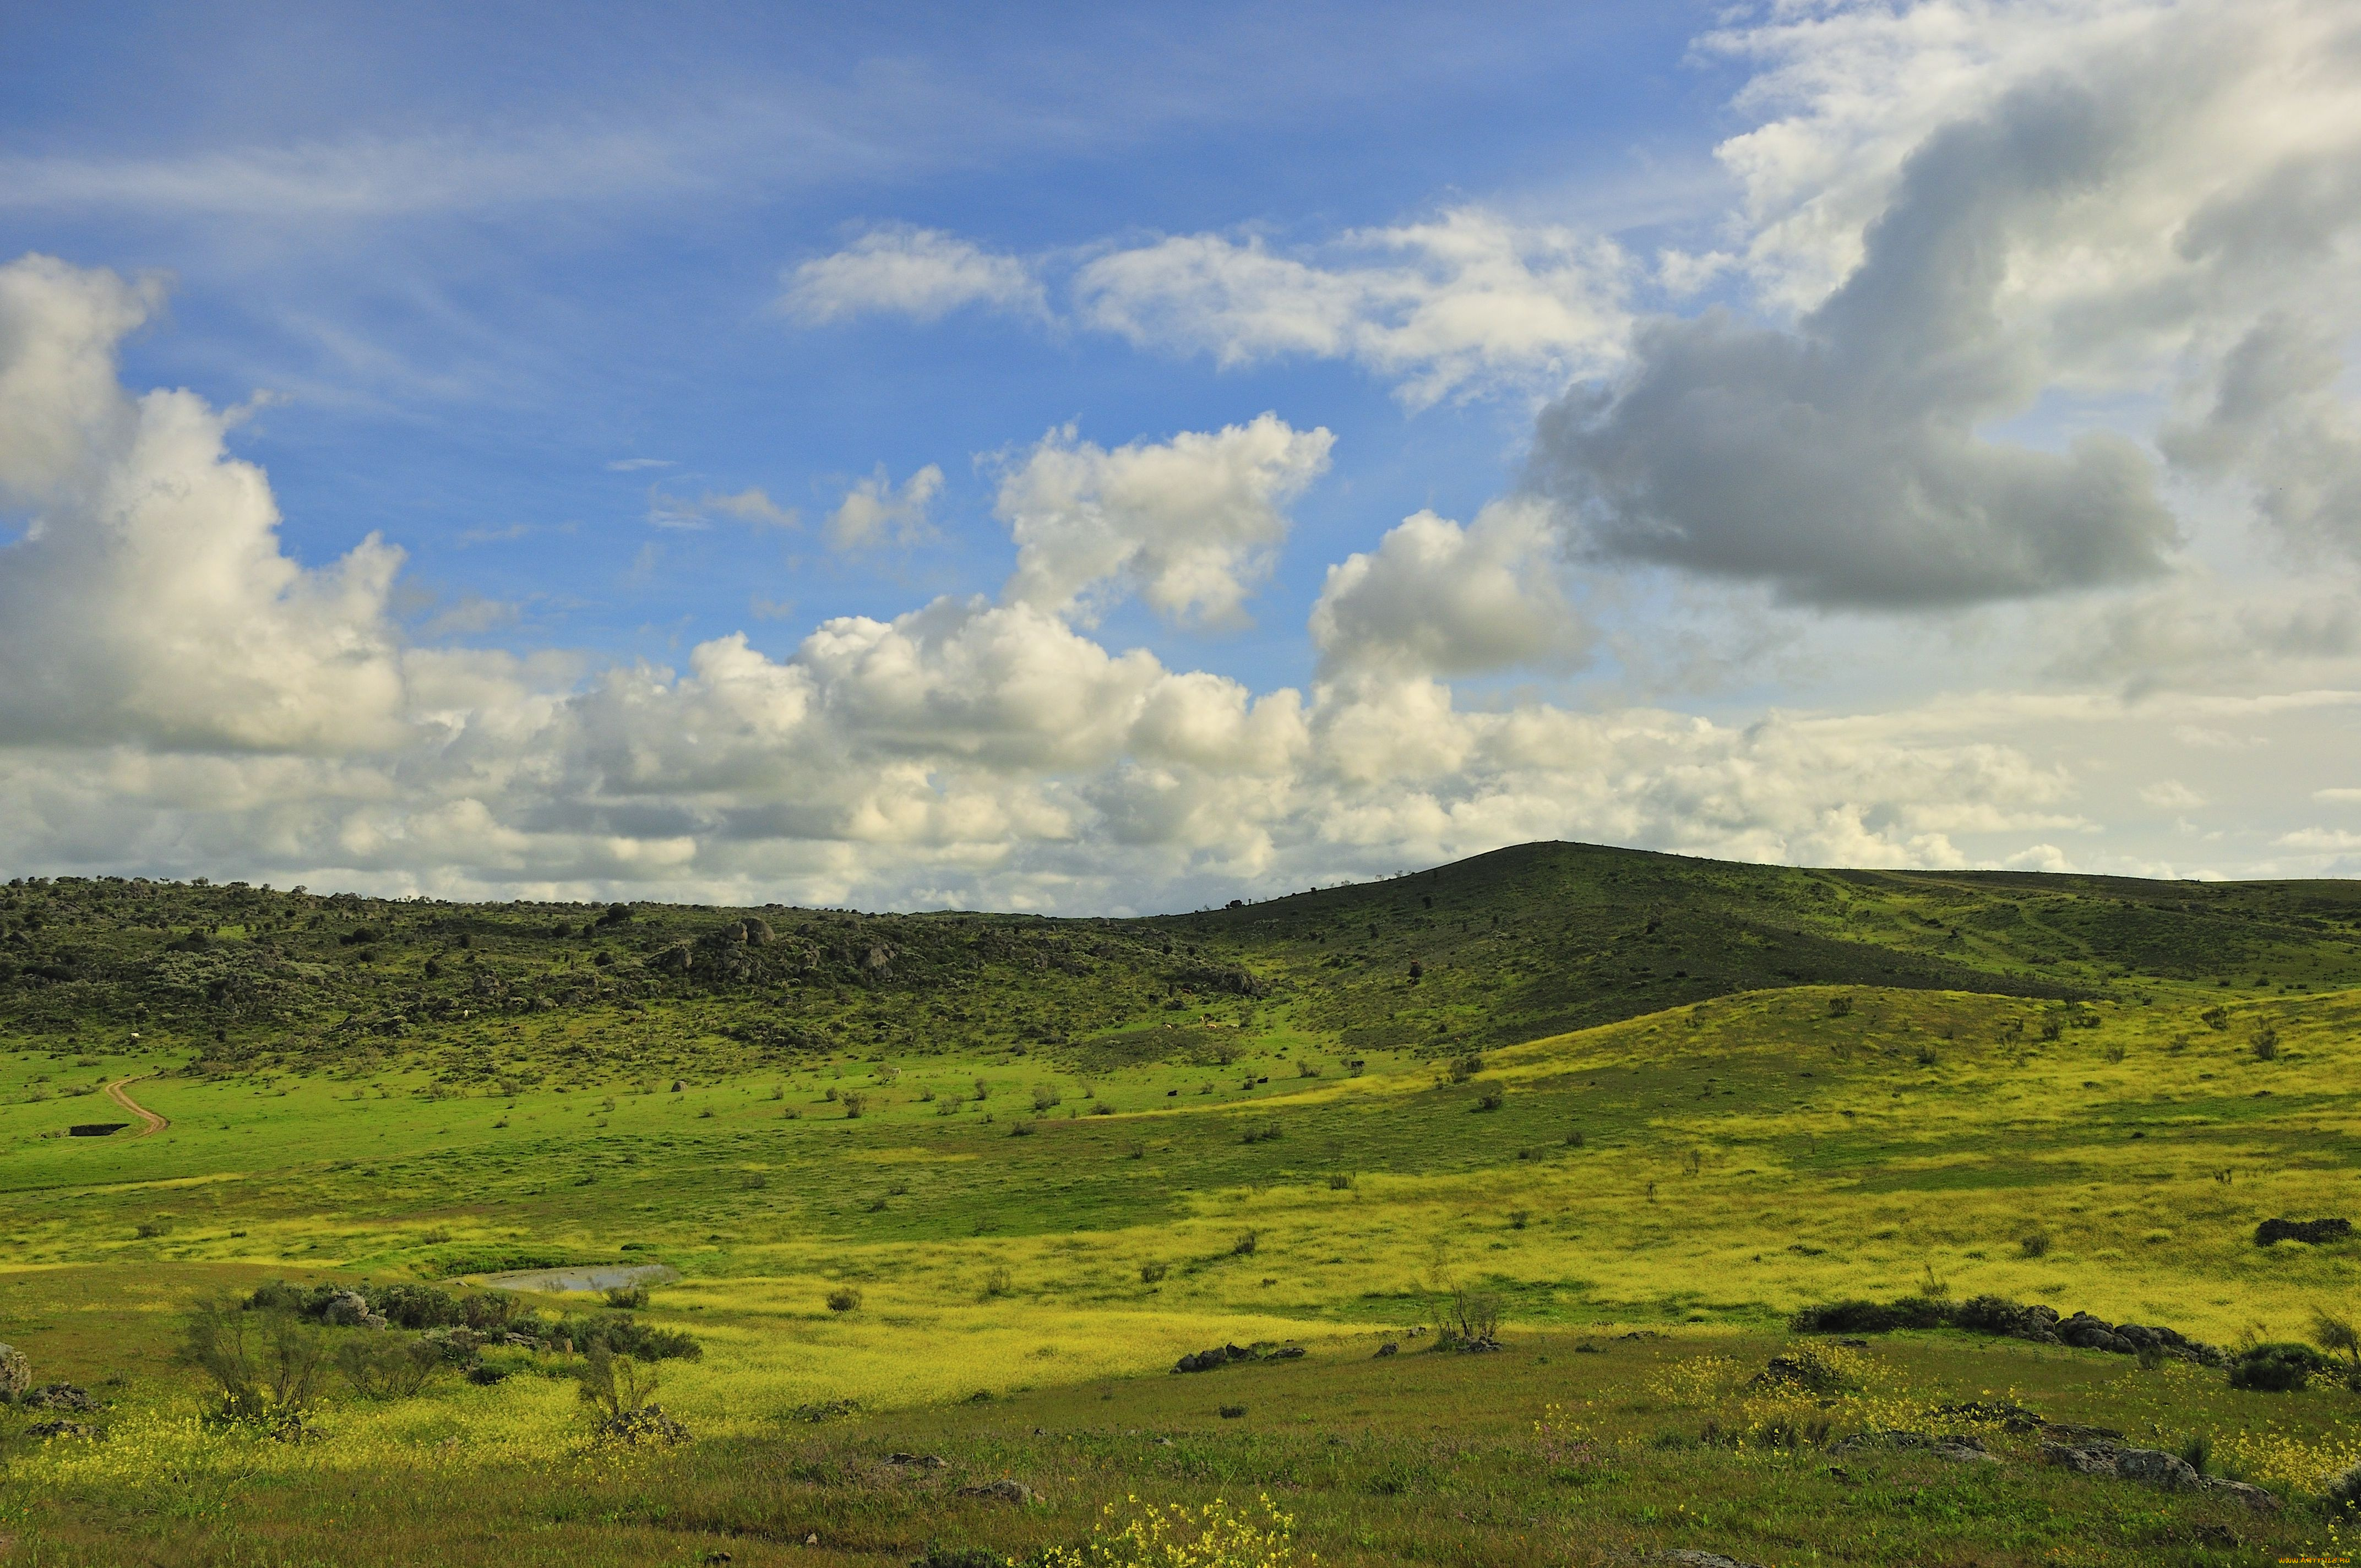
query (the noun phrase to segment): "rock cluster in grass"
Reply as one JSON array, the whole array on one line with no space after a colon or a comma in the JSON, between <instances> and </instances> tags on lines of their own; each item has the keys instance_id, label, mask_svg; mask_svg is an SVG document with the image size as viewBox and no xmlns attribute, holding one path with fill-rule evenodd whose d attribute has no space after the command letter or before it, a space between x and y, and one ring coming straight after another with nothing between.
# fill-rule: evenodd
<instances>
[{"instance_id":1,"label":"rock cluster in grass","mask_svg":"<svg viewBox=\"0 0 2361 1568\"><path fill-rule=\"evenodd\" d=\"M2180 1456L2158 1450L2133 1447L2100 1437L2075 1442L2043 1442L2040 1452L2043 1462L2066 1467L2083 1475L2114 1477L2171 1491L2214 1491L2230 1495L2257 1512L2278 1511L2279 1498L2262 1487L2220 1476L2206 1475Z\"/></svg>"},{"instance_id":2,"label":"rock cluster in grass","mask_svg":"<svg viewBox=\"0 0 2361 1568\"><path fill-rule=\"evenodd\" d=\"M1301 1346L1275 1347L1265 1343L1245 1348L1232 1343L1182 1355L1172 1369L1176 1373L1191 1373L1213 1370L1235 1363L1295 1359L1306 1354Z\"/></svg>"},{"instance_id":3,"label":"rock cluster in grass","mask_svg":"<svg viewBox=\"0 0 2361 1568\"><path fill-rule=\"evenodd\" d=\"M2281 1217L2264 1220L2257 1225L2255 1236L2256 1245L2267 1247L2281 1241L2290 1240L2318 1245L2350 1238L2353 1234L2352 1223L2345 1218L2326 1217L2300 1221Z\"/></svg>"},{"instance_id":4,"label":"rock cluster in grass","mask_svg":"<svg viewBox=\"0 0 2361 1568\"><path fill-rule=\"evenodd\" d=\"M83 1413L96 1411L99 1402L82 1387L66 1383L51 1383L27 1391L19 1397L19 1403L30 1408Z\"/></svg>"},{"instance_id":5,"label":"rock cluster in grass","mask_svg":"<svg viewBox=\"0 0 2361 1568\"><path fill-rule=\"evenodd\" d=\"M1882 1304L1856 1299L1804 1308L1792 1321L1797 1332L1821 1333L1873 1333L1901 1329L1949 1327L1973 1332L2128 1354L2147 1351L2205 1365L2223 1365L2226 1359L2219 1349L2164 1326L2111 1322L2081 1310L2062 1319L2052 1307L2012 1302L1994 1296L1981 1295L1960 1303L1914 1297Z\"/></svg>"}]
</instances>

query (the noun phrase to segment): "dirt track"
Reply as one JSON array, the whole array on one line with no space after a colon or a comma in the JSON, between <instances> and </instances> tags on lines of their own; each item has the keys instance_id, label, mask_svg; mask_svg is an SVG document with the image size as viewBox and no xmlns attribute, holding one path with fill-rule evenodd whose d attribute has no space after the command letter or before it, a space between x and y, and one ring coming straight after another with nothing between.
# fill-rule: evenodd
<instances>
[{"instance_id":1,"label":"dirt track","mask_svg":"<svg viewBox=\"0 0 2361 1568\"><path fill-rule=\"evenodd\" d=\"M141 1080L137 1076L116 1080L106 1085L104 1091L109 1098L139 1119L143 1124L134 1136L144 1137L163 1130L170 1124L168 1119L138 1104L127 1091L127 1085Z\"/></svg>"}]
</instances>

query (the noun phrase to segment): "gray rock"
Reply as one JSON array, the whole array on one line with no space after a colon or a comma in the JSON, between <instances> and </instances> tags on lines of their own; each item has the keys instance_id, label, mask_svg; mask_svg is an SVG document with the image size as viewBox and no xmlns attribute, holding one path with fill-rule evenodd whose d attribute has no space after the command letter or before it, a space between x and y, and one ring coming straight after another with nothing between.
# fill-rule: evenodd
<instances>
[{"instance_id":1,"label":"gray rock","mask_svg":"<svg viewBox=\"0 0 2361 1568\"><path fill-rule=\"evenodd\" d=\"M887 1456L887 1464L921 1469L939 1469L946 1467L947 1462L939 1456L902 1452L895 1452Z\"/></svg>"},{"instance_id":2,"label":"gray rock","mask_svg":"<svg viewBox=\"0 0 2361 1568\"><path fill-rule=\"evenodd\" d=\"M2101 1440L2081 1445L2050 1442L2041 1443L2043 1461L2093 1475L2106 1475L2172 1491L2195 1491L2205 1486L2205 1480L2186 1460L2162 1451L2127 1446Z\"/></svg>"},{"instance_id":3,"label":"gray rock","mask_svg":"<svg viewBox=\"0 0 2361 1568\"><path fill-rule=\"evenodd\" d=\"M2046 1463L2071 1469L2085 1475L2113 1476L2115 1473L2115 1449L2106 1445L2079 1447L2065 1443L2045 1442L2040 1446L2040 1457Z\"/></svg>"},{"instance_id":4,"label":"gray rock","mask_svg":"<svg viewBox=\"0 0 2361 1568\"><path fill-rule=\"evenodd\" d=\"M1723 1554L1691 1549L1675 1549L1658 1552L1653 1561L1662 1563L1677 1565L1681 1568L1762 1568L1759 1564L1732 1558Z\"/></svg>"},{"instance_id":5,"label":"gray rock","mask_svg":"<svg viewBox=\"0 0 2361 1568\"><path fill-rule=\"evenodd\" d=\"M2125 1479L2175 1491L2199 1489L2202 1480L2193 1466L2177 1455L2151 1449L2129 1448L2117 1452L2114 1473Z\"/></svg>"},{"instance_id":6,"label":"gray rock","mask_svg":"<svg viewBox=\"0 0 2361 1568\"><path fill-rule=\"evenodd\" d=\"M57 1420L35 1424L27 1430L27 1436L43 1439L66 1437L76 1438L89 1438L96 1436L95 1430L81 1422L65 1420Z\"/></svg>"},{"instance_id":7,"label":"gray rock","mask_svg":"<svg viewBox=\"0 0 2361 1568\"><path fill-rule=\"evenodd\" d=\"M331 1326L348 1327L361 1326L371 1314L368 1300L357 1291L346 1289L330 1298L322 1310L322 1321Z\"/></svg>"},{"instance_id":8,"label":"gray rock","mask_svg":"<svg viewBox=\"0 0 2361 1568\"><path fill-rule=\"evenodd\" d=\"M2276 1495L2260 1486L2223 1477L2208 1476L2202 1478L2202 1486L2207 1491L2223 1493L2237 1499L2253 1511L2260 1513L2277 1513L2282 1506Z\"/></svg>"},{"instance_id":9,"label":"gray rock","mask_svg":"<svg viewBox=\"0 0 2361 1568\"><path fill-rule=\"evenodd\" d=\"M27 1391L21 1396L21 1403L31 1408L87 1413L98 1409L98 1401L85 1390L71 1384L56 1383Z\"/></svg>"},{"instance_id":10,"label":"gray rock","mask_svg":"<svg viewBox=\"0 0 2361 1568\"><path fill-rule=\"evenodd\" d=\"M29 1389L31 1374L28 1361L21 1353L5 1344L0 1344L0 1400L13 1401L20 1398Z\"/></svg>"}]
</instances>

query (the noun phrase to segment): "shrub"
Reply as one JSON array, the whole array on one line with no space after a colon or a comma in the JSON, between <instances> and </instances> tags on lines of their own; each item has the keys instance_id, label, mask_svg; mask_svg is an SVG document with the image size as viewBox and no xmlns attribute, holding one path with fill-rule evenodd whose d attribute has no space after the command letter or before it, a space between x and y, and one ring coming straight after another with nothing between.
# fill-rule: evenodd
<instances>
[{"instance_id":1,"label":"shrub","mask_svg":"<svg viewBox=\"0 0 2361 1568\"><path fill-rule=\"evenodd\" d=\"M1155 1260L1141 1263L1138 1276L1144 1284L1153 1285L1160 1282L1168 1276L1169 1266L1165 1262Z\"/></svg>"},{"instance_id":2,"label":"shrub","mask_svg":"<svg viewBox=\"0 0 2361 1568\"><path fill-rule=\"evenodd\" d=\"M1473 1351L1499 1349L1498 1332L1500 1317L1500 1304L1496 1295L1455 1287L1438 1329L1437 1348Z\"/></svg>"},{"instance_id":3,"label":"shrub","mask_svg":"<svg viewBox=\"0 0 2361 1568\"><path fill-rule=\"evenodd\" d=\"M329 1364L327 1335L299 1314L280 1306L250 1310L233 1300L216 1299L193 1308L183 1325L182 1356L209 1378L218 1390L220 1413L229 1420L281 1423L298 1420L320 1395Z\"/></svg>"},{"instance_id":4,"label":"shrub","mask_svg":"<svg viewBox=\"0 0 2361 1568\"><path fill-rule=\"evenodd\" d=\"M2051 1249L2052 1240L2046 1232L2037 1230L2027 1233L2020 1238L2017 1245L2020 1255L2027 1259L2037 1259L2046 1256Z\"/></svg>"},{"instance_id":5,"label":"shrub","mask_svg":"<svg viewBox=\"0 0 2361 1568\"><path fill-rule=\"evenodd\" d=\"M1258 1245L1257 1232L1248 1229L1240 1234L1234 1244L1231 1250L1233 1255L1251 1255L1257 1252Z\"/></svg>"},{"instance_id":6,"label":"shrub","mask_svg":"<svg viewBox=\"0 0 2361 1568\"><path fill-rule=\"evenodd\" d=\"M1014 1287L1010 1271L1004 1266L995 1266L987 1273L982 1294L986 1299L1005 1298L1013 1294Z\"/></svg>"},{"instance_id":7,"label":"shrub","mask_svg":"<svg viewBox=\"0 0 2361 1568\"><path fill-rule=\"evenodd\" d=\"M1509 1223L1511 1229L1519 1231L1526 1230L1530 1222L1530 1212L1524 1210L1511 1211L1509 1216Z\"/></svg>"},{"instance_id":8,"label":"shrub","mask_svg":"<svg viewBox=\"0 0 2361 1568\"><path fill-rule=\"evenodd\" d=\"M1330 1190L1346 1190L1355 1189L1356 1182L1356 1177L1351 1173L1340 1172L1333 1172L1327 1178L1327 1185Z\"/></svg>"},{"instance_id":9,"label":"shrub","mask_svg":"<svg viewBox=\"0 0 2361 1568\"><path fill-rule=\"evenodd\" d=\"M2201 1013L2201 1020L2216 1032L2227 1032L2231 1022L2231 1015L2227 1008L2218 1004Z\"/></svg>"},{"instance_id":10,"label":"shrub","mask_svg":"<svg viewBox=\"0 0 2361 1568\"><path fill-rule=\"evenodd\" d=\"M2257 1059L2267 1061L2275 1060L2279 1054L2279 1035L2274 1025L2266 1024L2257 1026L2251 1038L2251 1050Z\"/></svg>"},{"instance_id":11,"label":"shrub","mask_svg":"<svg viewBox=\"0 0 2361 1568\"><path fill-rule=\"evenodd\" d=\"M669 1359L699 1360L703 1346L686 1332L653 1327L625 1313L588 1318L566 1318L542 1328L537 1337L549 1344L588 1353L593 1346L604 1346L609 1353L647 1363Z\"/></svg>"},{"instance_id":12,"label":"shrub","mask_svg":"<svg viewBox=\"0 0 2361 1568\"><path fill-rule=\"evenodd\" d=\"M1452 1058L1447 1065L1446 1072L1449 1081L1454 1084L1462 1084L1470 1080L1483 1067L1483 1058L1477 1054L1468 1054Z\"/></svg>"},{"instance_id":13,"label":"shrub","mask_svg":"<svg viewBox=\"0 0 2361 1568\"><path fill-rule=\"evenodd\" d=\"M841 1313L858 1309L862 1304L862 1294L858 1289L848 1287L840 1287L829 1291L825 1298L826 1304L831 1311Z\"/></svg>"},{"instance_id":14,"label":"shrub","mask_svg":"<svg viewBox=\"0 0 2361 1568\"><path fill-rule=\"evenodd\" d=\"M686 1440L687 1431L652 1401L658 1380L627 1355L614 1354L601 1343L591 1347L578 1374L581 1401L594 1406L603 1416L597 1429L601 1439L636 1445L648 1442L673 1443Z\"/></svg>"},{"instance_id":15,"label":"shrub","mask_svg":"<svg viewBox=\"0 0 2361 1568\"><path fill-rule=\"evenodd\" d=\"M1115 1505L1108 1504L1090 1540L1078 1547L1055 1546L1027 1561L1045 1568L1146 1568L1152 1564L1188 1564L1194 1568L1293 1568L1299 1561L1291 1542L1292 1518L1277 1511L1267 1496L1261 1498L1258 1517L1220 1499L1197 1508L1135 1502L1136 1513L1118 1527Z\"/></svg>"},{"instance_id":16,"label":"shrub","mask_svg":"<svg viewBox=\"0 0 2361 1568\"><path fill-rule=\"evenodd\" d=\"M2332 1513L2348 1515L2361 1511L2361 1464L2356 1464L2328 1480L2323 1487L2323 1499Z\"/></svg>"},{"instance_id":17,"label":"shrub","mask_svg":"<svg viewBox=\"0 0 2361 1568\"><path fill-rule=\"evenodd\" d=\"M643 1284L612 1287L604 1292L604 1299L609 1307L620 1310L642 1310L648 1306L650 1298L648 1289Z\"/></svg>"},{"instance_id":18,"label":"shrub","mask_svg":"<svg viewBox=\"0 0 2361 1568\"><path fill-rule=\"evenodd\" d=\"M1889 1332L1894 1325L1888 1309L1869 1300L1852 1299L1807 1306L1798 1310L1791 1319L1791 1325L1797 1332L1818 1333L1859 1333Z\"/></svg>"},{"instance_id":19,"label":"shrub","mask_svg":"<svg viewBox=\"0 0 2361 1568\"><path fill-rule=\"evenodd\" d=\"M2233 1387L2261 1391L2291 1392L2302 1390L2312 1373L2331 1370L2331 1365L2308 1345L2289 1342L2265 1342L2240 1351L2230 1367L2229 1381Z\"/></svg>"},{"instance_id":20,"label":"shrub","mask_svg":"<svg viewBox=\"0 0 2361 1568\"><path fill-rule=\"evenodd\" d=\"M1045 1113L1061 1103L1061 1096L1055 1089L1044 1086L1036 1088L1032 1093L1032 1104L1037 1113Z\"/></svg>"},{"instance_id":21,"label":"shrub","mask_svg":"<svg viewBox=\"0 0 2361 1568\"><path fill-rule=\"evenodd\" d=\"M1481 1091L1475 1109L1480 1113L1497 1112L1505 1103L1505 1093L1496 1086Z\"/></svg>"},{"instance_id":22,"label":"shrub","mask_svg":"<svg viewBox=\"0 0 2361 1568\"><path fill-rule=\"evenodd\" d=\"M1225 1404L1218 1407L1218 1415L1224 1420L1243 1418L1246 1413L1246 1407L1242 1404Z\"/></svg>"},{"instance_id":23,"label":"shrub","mask_svg":"<svg viewBox=\"0 0 2361 1568\"><path fill-rule=\"evenodd\" d=\"M2347 1383L2361 1388L2361 1332L2350 1320L2337 1316L2318 1306L2312 1308L2312 1341L2324 1352L2345 1356L2348 1362L2345 1373Z\"/></svg>"},{"instance_id":24,"label":"shrub","mask_svg":"<svg viewBox=\"0 0 2361 1568\"><path fill-rule=\"evenodd\" d=\"M1831 996L1828 1002L1828 1013L1831 1018L1842 1018L1850 1015L1853 1010L1853 999L1848 995Z\"/></svg>"},{"instance_id":25,"label":"shrub","mask_svg":"<svg viewBox=\"0 0 2361 1568\"><path fill-rule=\"evenodd\" d=\"M423 1341L389 1333L340 1335L335 1353L335 1364L356 1393L368 1399L387 1400L416 1396L446 1362L437 1347Z\"/></svg>"},{"instance_id":26,"label":"shrub","mask_svg":"<svg viewBox=\"0 0 2361 1568\"><path fill-rule=\"evenodd\" d=\"M867 1104L867 1094L859 1091L845 1091L839 1097L845 1109L846 1119L858 1119L862 1115Z\"/></svg>"}]
</instances>

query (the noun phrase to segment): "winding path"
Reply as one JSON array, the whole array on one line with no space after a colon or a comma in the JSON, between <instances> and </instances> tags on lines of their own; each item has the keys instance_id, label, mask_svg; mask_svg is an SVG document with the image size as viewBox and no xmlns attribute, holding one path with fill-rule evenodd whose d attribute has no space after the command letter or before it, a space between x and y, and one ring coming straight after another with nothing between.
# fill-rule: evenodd
<instances>
[{"instance_id":1,"label":"winding path","mask_svg":"<svg viewBox=\"0 0 2361 1568\"><path fill-rule=\"evenodd\" d=\"M143 1124L134 1137L146 1137L170 1126L169 1119L137 1103L127 1091L127 1086L149 1075L139 1075L118 1080L104 1086L104 1092L114 1102L140 1119Z\"/></svg>"}]
</instances>

